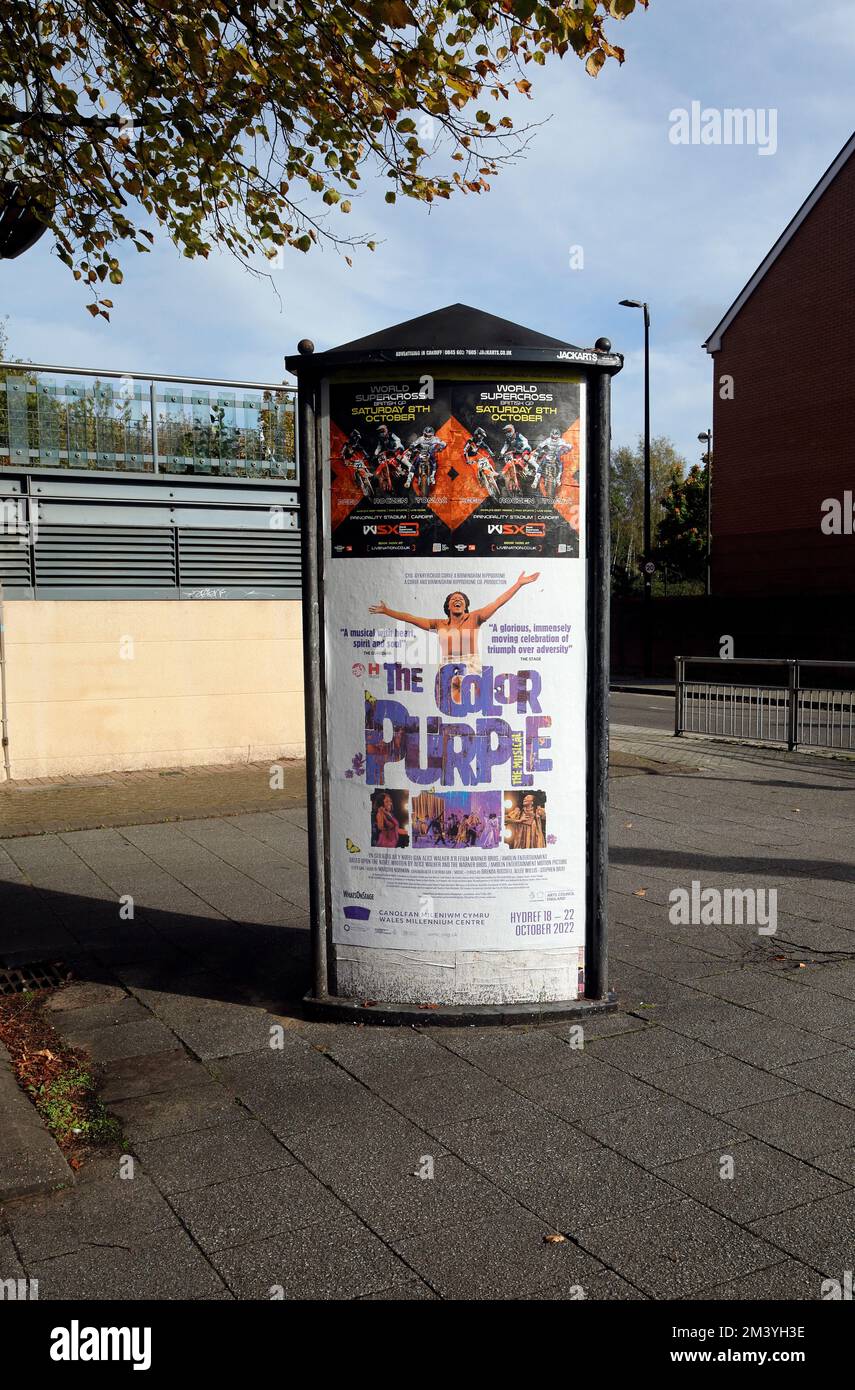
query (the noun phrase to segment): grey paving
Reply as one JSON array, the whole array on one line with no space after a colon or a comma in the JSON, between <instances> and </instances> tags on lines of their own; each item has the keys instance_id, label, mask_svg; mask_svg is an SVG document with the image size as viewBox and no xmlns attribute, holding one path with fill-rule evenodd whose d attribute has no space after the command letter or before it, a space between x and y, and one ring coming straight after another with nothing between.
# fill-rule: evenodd
<instances>
[{"instance_id":1,"label":"grey paving","mask_svg":"<svg viewBox=\"0 0 855 1390\"><path fill-rule=\"evenodd\" d=\"M9 1230L28 1269L38 1261L72 1253L85 1245L113 1246L131 1248L138 1238L166 1228L176 1229L178 1223L168 1204L149 1179L140 1174L131 1178L121 1178L118 1162L112 1177L90 1185L77 1185L75 1189L6 1205L5 1213Z\"/></svg>"},{"instance_id":2,"label":"grey paving","mask_svg":"<svg viewBox=\"0 0 855 1390\"><path fill-rule=\"evenodd\" d=\"M152 1178L161 1191L168 1195L224 1183L290 1165L295 1160L260 1122L248 1118L237 1122L231 1121L207 1129L155 1139L138 1141L133 1147L144 1172Z\"/></svg>"},{"instance_id":3,"label":"grey paving","mask_svg":"<svg viewBox=\"0 0 855 1390\"><path fill-rule=\"evenodd\" d=\"M739 1131L720 1117L708 1115L681 1101L665 1098L659 1104L638 1106L580 1121L580 1126L600 1142L647 1168L655 1168L666 1163L707 1151L725 1151L741 1137Z\"/></svg>"},{"instance_id":4,"label":"grey paving","mask_svg":"<svg viewBox=\"0 0 855 1390\"><path fill-rule=\"evenodd\" d=\"M17 1281L26 1278L26 1273L24 1267L21 1263L11 1238L5 1235L0 1235L0 1281L13 1280Z\"/></svg>"},{"instance_id":5,"label":"grey paving","mask_svg":"<svg viewBox=\"0 0 855 1390\"><path fill-rule=\"evenodd\" d=\"M221 1183L214 1183L195 1191L185 1191L172 1197L171 1205L200 1248L209 1255L216 1251L263 1240L318 1223L332 1224L346 1214L346 1208L300 1164L291 1164Z\"/></svg>"},{"instance_id":6,"label":"grey paving","mask_svg":"<svg viewBox=\"0 0 855 1390\"><path fill-rule=\"evenodd\" d=\"M236 1297L246 1299L347 1300L383 1291L396 1298L396 1288L413 1283L414 1272L391 1248L354 1217L346 1217L333 1226L321 1223L214 1253L212 1262Z\"/></svg>"},{"instance_id":7,"label":"grey paving","mask_svg":"<svg viewBox=\"0 0 855 1390\"><path fill-rule=\"evenodd\" d=\"M703 1204L739 1222L748 1223L761 1217L788 1211L805 1203L841 1191L846 1184L828 1173L758 1141L749 1140L732 1145L728 1156L710 1151L667 1165L657 1170L660 1177Z\"/></svg>"},{"instance_id":8,"label":"grey paving","mask_svg":"<svg viewBox=\"0 0 855 1390\"><path fill-rule=\"evenodd\" d=\"M760 1219L752 1223L751 1229L829 1277L843 1278L844 1271L852 1269L852 1248L855 1225L855 1191L850 1190L822 1198L787 1212Z\"/></svg>"},{"instance_id":9,"label":"grey paving","mask_svg":"<svg viewBox=\"0 0 855 1390\"><path fill-rule=\"evenodd\" d=\"M585 1296L607 1272L605 1265L570 1241L547 1243L546 1236L557 1233L546 1221L520 1208L506 1207L500 1220L489 1218L436 1231L395 1243L395 1247L410 1267L445 1299L513 1299L521 1297L542 1297L547 1289L564 1296Z\"/></svg>"},{"instance_id":10,"label":"grey paving","mask_svg":"<svg viewBox=\"0 0 855 1390\"><path fill-rule=\"evenodd\" d=\"M815 1271L795 1260L785 1259L779 1263L698 1292L695 1297L705 1300L782 1302L797 1301L816 1301L820 1296L822 1280Z\"/></svg>"},{"instance_id":11,"label":"grey paving","mask_svg":"<svg viewBox=\"0 0 855 1390\"><path fill-rule=\"evenodd\" d=\"M722 1114L736 1107L787 1096L799 1089L794 1080L781 1073L773 1073L731 1057L724 1056L682 1066L664 1068L655 1076L656 1085L661 1089L711 1114Z\"/></svg>"},{"instance_id":12,"label":"grey paving","mask_svg":"<svg viewBox=\"0 0 855 1390\"><path fill-rule=\"evenodd\" d=\"M131 1142L183 1134L189 1131L210 1129L243 1113L233 1095L227 1090L209 1078L202 1084L113 1101L109 1109L122 1121L124 1132Z\"/></svg>"},{"instance_id":13,"label":"grey paving","mask_svg":"<svg viewBox=\"0 0 855 1390\"><path fill-rule=\"evenodd\" d=\"M603 1225L585 1234L585 1248L654 1299L684 1298L704 1288L766 1267L780 1258L780 1251L766 1241L690 1199L684 1199L669 1208L666 1217L660 1209Z\"/></svg>"},{"instance_id":14,"label":"grey paving","mask_svg":"<svg viewBox=\"0 0 855 1390\"><path fill-rule=\"evenodd\" d=\"M803 1090L786 1097L738 1109L730 1113L727 1118L744 1131L798 1157L809 1158L846 1144L855 1135L855 1112L823 1097Z\"/></svg>"},{"instance_id":15,"label":"grey paving","mask_svg":"<svg viewBox=\"0 0 855 1390\"><path fill-rule=\"evenodd\" d=\"M86 1163L71 1187L6 1201L0 1223L0 1277L38 1278L41 1298L266 1299L786 1300L819 1298L821 1281L850 1269L855 1173L852 1011L855 998L855 768L827 760L791 759L646 732L613 739L624 758L612 786L611 975L621 1007L578 1028L370 1029L306 1021L300 1007L308 963L305 809L292 805L229 812L227 791L217 783L217 815L8 838L0 851L0 951L21 961L54 950L73 963L75 982L52 999L47 1018L63 1037L87 1049L103 1071L103 1098L122 1123L123 1143ZM764 938L748 926L684 926L669 919L670 893L696 879L708 887L778 887L778 933ZM134 921L117 916L122 894L134 896ZM42 1127L25 1101L24 1138ZM134 1159L133 1179L119 1177L122 1153Z\"/></svg>"},{"instance_id":16,"label":"grey paving","mask_svg":"<svg viewBox=\"0 0 855 1390\"><path fill-rule=\"evenodd\" d=\"M19 1086L7 1051L0 1042L0 1119L2 1123L2 1143L0 1147L0 1201L69 1186L73 1181L73 1172L36 1110Z\"/></svg>"},{"instance_id":17,"label":"grey paving","mask_svg":"<svg viewBox=\"0 0 855 1390\"><path fill-rule=\"evenodd\" d=\"M167 1231L147 1234L129 1244L85 1244L71 1253L35 1263L30 1268L39 1282L40 1300L100 1300L106 1297L122 1300L230 1300L232 1295L190 1236L178 1226Z\"/></svg>"}]
</instances>

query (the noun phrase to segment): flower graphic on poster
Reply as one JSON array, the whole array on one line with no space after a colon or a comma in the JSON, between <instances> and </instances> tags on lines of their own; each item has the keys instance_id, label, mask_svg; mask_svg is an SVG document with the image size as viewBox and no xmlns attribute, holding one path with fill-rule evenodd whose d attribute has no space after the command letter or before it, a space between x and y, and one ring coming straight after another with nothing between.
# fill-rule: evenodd
<instances>
[{"instance_id":1,"label":"flower graphic on poster","mask_svg":"<svg viewBox=\"0 0 855 1390\"><path fill-rule=\"evenodd\" d=\"M365 774L365 756L358 752L352 757L351 768L345 772L345 778L350 779L357 777L363 777Z\"/></svg>"}]
</instances>

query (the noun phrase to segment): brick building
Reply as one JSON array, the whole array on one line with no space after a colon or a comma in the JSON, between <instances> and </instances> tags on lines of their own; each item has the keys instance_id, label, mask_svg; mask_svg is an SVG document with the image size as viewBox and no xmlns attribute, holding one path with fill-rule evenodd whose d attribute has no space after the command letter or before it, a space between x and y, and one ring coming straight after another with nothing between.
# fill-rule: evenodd
<instances>
[{"instance_id":1,"label":"brick building","mask_svg":"<svg viewBox=\"0 0 855 1390\"><path fill-rule=\"evenodd\" d=\"M712 592L717 597L831 596L855 593L855 528L851 521L855 487L855 136L851 137L706 342L714 363L714 458L712 480ZM842 534L829 533L834 517L831 500L835 498L843 515ZM733 380L731 400L724 377Z\"/></svg>"}]
</instances>

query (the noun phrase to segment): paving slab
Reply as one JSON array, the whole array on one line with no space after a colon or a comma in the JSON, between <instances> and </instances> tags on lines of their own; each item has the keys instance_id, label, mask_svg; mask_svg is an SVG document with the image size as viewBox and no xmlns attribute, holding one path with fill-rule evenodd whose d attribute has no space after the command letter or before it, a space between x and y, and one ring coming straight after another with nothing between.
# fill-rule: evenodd
<instances>
[{"instance_id":1,"label":"paving slab","mask_svg":"<svg viewBox=\"0 0 855 1390\"><path fill-rule=\"evenodd\" d=\"M150 1007L156 1007L158 1015L168 1027L196 1056L202 1059L236 1055L271 1047L271 1018L265 1010L218 998L218 982L210 979L205 983L196 980L188 981L190 990L209 988L212 998L194 994L187 996L171 994L152 999L152 991L141 991L139 997Z\"/></svg>"},{"instance_id":2,"label":"paving slab","mask_svg":"<svg viewBox=\"0 0 855 1390\"><path fill-rule=\"evenodd\" d=\"M330 1057L353 1076L370 1086L378 1079L391 1075L409 1079L431 1077L438 1073L459 1075L467 1071L466 1062L451 1056L439 1037L411 1028L368 1028L345 1024L312 1023L301 1023L300 1034L321 1054Z\"/></svg>"},{"instance_id":3,"label":"paving slab","mask_svg":"<svg viewBox=\"0 0 855 1390\"><path fill-rule=\"evenodd\" d=\"M745 1132L797 1157L809 1158L845 1145L853 1136L855 1121L852 1109L804 1090L779 1099L733 1110L724 1117Z\"/></svg>"},{"instance_id":4,"label":"paving slab","mask_svg":"<svg viewBox=\"0 0 855 1390\"><path fill-rule=\"evenodd\" d=\"M812 1162L817 1167L840 1178L855 1188L855 1145L829 1153L821 1154L813 1157Z\"/></svg>"},{"instance_id":5,"label":"paving slab","mask_svg":"<svg viewBox=\"0 0 855 1390\"><path fill-rule=\"evenodd\" d=\"M289 1145L292 1139L315 1128L324 1128L338 1122L350 1120L355 1126L364 1122L370 1094L362 1084L311 1049L301 1056L289 1049L279 1052L265 1052L217 1060L214 1072L251 1112Z\"/></svg>"},{"instance_id":6,"label":"paving slab","mask_svg":"<svg viewBox=\"0 0 855 1390\"><path fill-rule=\"evenodd\" d=\"M0 1120L2 1124L2 1144L0 1148L0 1201L69 1186L74 1182L74 1174L30 1099L20 1088L6 1048L0 1042Z\"/></svg>"},{"instance_id":7,"label":"paving slab","mask_svg":"<svg viewBox=\"0 0 855 1390\"><path fill-rule=\"evenodd\" d=\"M74 1253L87 1245L131 1247L143 1236L166 1229L177 1230L178 1222L164 1198L144 1175L121 1178L117 1161L113 1176L98 1183L80 1184L73 1189L8 1203L4 1209L9 1230L28 1268L41 1260Z\"/></svg>"},{"instance_id":8,"label":"paving slab","mask_svg":"<svg viewBox=\"0 0 855 1390\"><path fill-rule=\"evenodd\" d=\"M416 1280L399 1286L373 1293L358 1296L354 1301L438 1301L438 1296L425 1284L421 1281Z\"/></svg>"},{"instance_id":9,"label":"paving slab","mask_svg":"<svg viewBox=\"0 0 855 1390\"><path fill-rule=\"evenodd\" d=\"M471 1220L497 1210L506 1199L485 1177L406 1121L393 1116L390 1122L356 1134L350 1126L316 1131L294 1143L297 1157L375 1231L388 1241Z\"/></svg>"},{"instance_id":10,"label":"paving slab","mask_svg":"<svg viewBox=\"0 0 855 1390\"><path fill-rule=\"evenodd\" d=\"M8 1235L0 1235L0 1283L10 1280L16 1281L26 1278L26 1272L18 1257L14 1244Z\"/></svg>"},{"instance_id":11,"label":"paving slab","mask_svg":"<svg viewBox=\"0 0 855 1390\"><path fill-rule=\"evenodd\" d=\"M550 1027L549 1032L576 1047L581 1036L583 1047L595 1038L609 1036L616 1034L641 1031L647 1026L646 1022L636 1016L621 1011L593 1016L577 1023L566 1023Z\"/></svg>"},{"instance_id":12,"label":"paving slab","mask_svg":"<svg viewBox=\"0 0 855 1390\"><path fill-rule=\"evenodd\" d=\"M414 1281L414 1271L365 1226L354 1217L346 1217L332 1225L319 1223L267 1239L215 1252L212 1262L237 1298L270 1300L273 1296L289 1300L348 1300L383 1291L388 1294L398 1286L405 1287Z\"/></svg>"},{"instance_id":13,"label":"paving slab","mask_svg":"<svg viewBox=\"0 0 855 1390\"><path fill-rule=\"evenodd\" d=\"M826 962L820 965L809 966L793 975L794 983L808 986L844 998L855 1000L855 961L849 960L835 964Z\"/></svg>"},{"instance_id":14,"label":"paving slab","mask_svg":"<svg viewBox=\"0 0 855 1390\"><path fill-rule=\"evenodd\" d=\"M540 1076L527 1076L516 1082L517 1090L541 1107L573 1123L605 1113L630 1107L657 1103L662 1100L661 1092L605 1061L598 1061L595 1053L589 1065L559 1072L549 1072Z\"/></svg>"},{"instance_id":15,"label":"paving slab","mask_svg":"<svg viewBox=\"0 0 855 1390\"><path fill-rule=\"evenodd\" d=\"M751 1230L827 1276L842 1279L845 1271L852 1270L853 1231L855 1227L855 1190L849 1190L816 1200L789 1211L751 1222Z\"/></svg>"},{"instance_id":16,"label":"paving slab","mask_svg":"<svg viewBox=\"0 0 855 1390\"><path fill-rule=\"evenodd\" d=\"M39 1279L40 1300L102 1300L108 1297L121 1300L218 1301L231 1300L232 1296L222 1280L186 1232L177 1226L167 1231L146 1234L138 1238L127 1235L128 1244L87 1242L72 1253L33 1263L33 1276Z\"/></svg>"},{"instance_id":17,"label":"paving slab","mask_svg":"<svg viewBox=\"0 0 855 1390\"><path fill-rule=\"evenodd\" d=\"M128 998L126 991L118 984L93 980L80 980L64 986L46 999L44 1005L45 1012L50 1016L54 1014L74 1013L79 1017L87 1017L89 1009L102 1007L117 1006Z\"/></svg>"},{"instance_id":18,"label":"paving slab","mask_svg":"<svg viewBox=\"0 0 855 1390\"><path fill-rule=\"evenodd\" d=\"M714 1060L717 1052L683 1033L675 1033L666 1027L652 1027L643 1034L625 1032L618 1037L595 1038L588 1050L595 1058L643 1080L654 1080L663 1069L686 1065L691 1062L709 1062Z\"/></svg>"},{"instance_id":19,"label":"paving slab","mask_svg":"<svg viewBox=\"0 0 855 1390\"><path fill-rule=\"evenodd\" d=\"M291 1164L194 1190L172 1194L171 1205L200 1248L210 1255L215 1251L264 1240L320 1222L334 1224L346 1214L346 1208L334 1195L299 1164Z\"/></svg>"},{"instance_id":20,"label":"paving slab","mask_svg":"<svg viewBox=\"0 0 855 1390\"><path fill-rule=\"evenodd\" d=\"M515 1191L537 1171L561 1170L571 1152L594 1149L598 1145L579 1128L542 1110L531 1102L520 1098L500 1114L444 1124L437 1128L437 1136L446 1147L508 1191Z\"/></svg>"},{"instance_id":21,"label":"paving slab","mask_svg":"<svg viewBox=\"0 0 855 1390\"><path fill-rule=\"evenodd\" d=\"M516 1100L515 1092L492 1075L486 1075L475 1068L462 1063L456 1068L452 1057L448 1065L448 1073L436 1073L427 1078L420 1076L396 1076L393 1067L372 1082L372 1089L398 1111L429 1132L440 1133L446 1125L472 1118L503 1114Z\"/></svg>"},{"instance_id":22,"label":"paving slab","mask_svg":"<svg viewBox=\"0 0 855 1390\"><path fill-rule=\"evenodd\" d=\"M598 1145L585 1150L569 1152L562 1161L540 1168L535 1166L526 1178L503 1179L505 1183L518 1199L561 1232L584 1243L585 1232L609 1220L618 1220L658 1207L671 1205L680 1200L680 1195L669 1183L619 1154Z\"/></svg>"},{"instance_id":23,"label":"paving slab","mask_svg":"<svg viewBox=\"0 0 855 1390\"><path fill-rule=\"evenodd\" d=\"M210 1076L201 1063L191 1057L179 1046L172 1051L119 1059L110 1059L100 1091L101 1098L108 1106L117 1101L130 1099L135 1097L156 1095L168 1090L183 1089L210 1083Z\"/></svg>"},{"instance_id":24,"label":"paving slab","mask_svg":"<svg viewBox=\"0 0 855 1390\"><path fill-rule=\"evenodd\" d=\"M225 1121L235 1120L246 1113L227 1089L209 1079L203 1084L178 1087L159 1093L133 1096L111 1102L110 1109L120 1120L130 1143L214 1128Z\"/></svg>"},{"instance_id":25,"label":"paving slab","mask_svg":"<svg viewBox=\"0 0 855 1390\"><path fill-rule=\"evenodd\" d=\"M794 1079L789 1079L782 1073L769 1072L727 1056L676 1067L664 1067L656 1077L656 1084L659 1089L684 1100L701 1110L714 1114L722 1114L740 1106L780 1098L800 1089Z\"/></svg>"},{"instance_id":26,"label":"paving slab","mask_svg":"<svg viewBox=\"0 0 855 1390\"><path fill-rule=\"evenodd\" d=\"M701 1290L691 1297L700 1300L722 1300L730 1302L754 1301L771 1302L812 1301L820 1298L821 1279L814 1270L796 1260L786 1259L781 1262L711 1288Z\"/></svg>"},{"instance_id":27,"label":"paving slab","mask_svg":"<svg viewBox=\"0 0 855 1390\"><path fill-rule=\"evenodd\" d=\"M666 1163L708 1151L724 1152L741 1137L739 1131L721 1117L708 1115L678 1100L663 1099L659 1104L635 1107L578 1121L580 1128L606 1146L613 1149L646 1168L656 1168Z\"/></svg>"},{"instance_id":28,"label":"paving slab","mask_svg":"<svg viewBox=\"0 0 855 1390\"><path fill-rule=\"evenodd\" d=\"M733 1164L723 1164L721 1155L715 1152L704 1153L657 1168L657 1175L701 1203L742 1224L770 1215L779 1213L842 1190L846 1184L832 1175L756 1140L747 1140L732 1146L729 1155Z\"/></svg>"},{"instance_id":29,"label":"paving slab","mask_svg":"<svg viewBox=\"0 0 855 1390\"><path fill-rule=\"evenodd\" d=\"M587 1230L584 1239L585 1248L652 1298L661 1300L684 1298L705 1288L769 1266L781 1257L780 1250L689 1198L675 1204Z\"/></svg>"},{"instance_id":30,"label":"paving slab","mask_svg":"<svg viewBox=\"0 0 855 1390\"><path fill-rule=\"evenodd\" d=\"M134 1147L143 1170L163 1193L172 1194L200 1189L291 1165L295 1160L260 1122L248 1118L235 1122L227 1122L205 1130L139 1142Z\"/></svg>"},{"instance_id":31,"label":"paving slab","mask_svg":"<svg viewBox=\"0 0 855 1390\"><path fill-rule=\"evenodd\" d=\"M855 1050L849 1048L779 1068L779 1075L796 1085L851 1107L855 1108Z\"/></svg>"},{"instance_id":32,"label":"paving slab","mask_svg":"<svg viewBox=\"0 0 855 1390\"><path fill-rule=\"evenodd\" d=\"M440 1045L501 1080L509 1080L529 1074L581 1064L584 1060L583 1051L569 1046L563 1037L548 1029L485 1029L474 1028L470 1029L446 1029L438 1039Z\"/></svg>"},{"instance_id":33,"label":"paving slab","mask_svg":"<svg viewBox=\"0 0 855 1390\"><path fill-rule=\"evenodd\" d=\"M587 1283L592 1283L608 1273L602 1263L570 1241L547 1243L546 1236L558 1233L545 1221L520 1207L506 1206L498 1219L492 1217L396 1242L395 1247L410 1267L445 1299L468 1300L537 1298L546 1287L561 1290L565 1298L585 1296Z\"/></svg>"},{"instance_id":34,"label":"paving slab","mask_svg":"<svg viewBox=\"0 0 855 1390\"><path fill-rule=\"evenodd\" d=\"M749 1021L737 1026L726 1026L715 1045L720 1051L746 1062L768 1069L839 1051L841 1046L838 1042L784 1023L772 1021L755 1013Z\"/></svg>"}]
</instances>

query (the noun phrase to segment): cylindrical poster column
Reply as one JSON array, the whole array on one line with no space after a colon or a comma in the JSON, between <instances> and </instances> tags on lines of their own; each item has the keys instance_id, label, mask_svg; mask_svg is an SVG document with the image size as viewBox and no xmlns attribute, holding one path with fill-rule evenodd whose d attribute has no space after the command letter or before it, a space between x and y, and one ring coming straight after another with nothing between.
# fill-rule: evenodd
<instances>
[{"instance_id":1,"label":"cylindrical poster column","mask_svg":"<svg viewBox=\"0 0 855 1390\"><path fill-rule=\"evenodd\" d=\"M314 971L309 1001L320 1011L387 1020L416 1013L420 1020L505 1019L608 1008L605 944L609 380L623 363L605 341L586 351L458 304L320 355L306 341L288 365L299 376L306 690Z\"/></svg>"}]
</instances>

